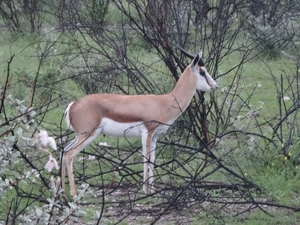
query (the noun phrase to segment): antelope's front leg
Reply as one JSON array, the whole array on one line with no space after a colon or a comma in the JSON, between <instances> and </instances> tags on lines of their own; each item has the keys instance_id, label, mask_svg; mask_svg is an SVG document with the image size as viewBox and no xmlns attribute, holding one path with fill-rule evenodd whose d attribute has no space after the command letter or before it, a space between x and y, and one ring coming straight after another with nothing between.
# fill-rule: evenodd
<instances>
[{"instance_id":1,"label":"antelope's front leg","mask_svg":"<svg viewBox=\"0 0 300 225\"><path fill-rule=\"evenodd\" d=\"M150 160L148 165L149 169L149 188L151 193L153 193L155 192L154 183L154 172L155 156L155 152L157 137L158 136L154 135L151 137L150 146Z\"/></svg>"},{"instance_id":2,"label":"antelope's front leg","mask_svg":"<svg viewBox=\"0 0 300 225\"><path fill-rule=\"evenodd\" d=\"M148 185L149 179L149 169L150 151L150 147L148 144L147 146L148 132L146 129L142 132L142 139L143 157L143 190L145 194L148 194L149 192L149 183Z\"/></svg>"},{"instance_id":3,"label":"antelope's front leg","mask_svg":"<svg viewBox=\"0 0 300 225\"><path fill-rule=\"evenodd\" d=\"M61 152L61 187L65 194L65 179L66 163L64 153L65 152Z\"/></svg>"}]
</instances>

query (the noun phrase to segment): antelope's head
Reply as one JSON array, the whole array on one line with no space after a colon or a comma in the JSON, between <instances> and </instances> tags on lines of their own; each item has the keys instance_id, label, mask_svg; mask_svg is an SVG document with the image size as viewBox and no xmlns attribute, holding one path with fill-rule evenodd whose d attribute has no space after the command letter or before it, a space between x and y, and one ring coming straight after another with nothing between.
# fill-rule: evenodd
<instances>
[{"instance_id":1,"label":"antelope's head","mask_svg":"<svg viewBox=\"0 0 300 225\"><path fill-rule=\"evenodd\" d=\"M193 59L192 63L190 65L190 72L196 75L197 77L197 86L196 88L198 91L209 92L218 87L218 85L216 82L210 75L207 71L205 67L204 62L202 58L202 51L195 55L188 52L182 48L178 46L177 45L177 49L181 50L186 56Z\"/></svg>"}]
</instances>

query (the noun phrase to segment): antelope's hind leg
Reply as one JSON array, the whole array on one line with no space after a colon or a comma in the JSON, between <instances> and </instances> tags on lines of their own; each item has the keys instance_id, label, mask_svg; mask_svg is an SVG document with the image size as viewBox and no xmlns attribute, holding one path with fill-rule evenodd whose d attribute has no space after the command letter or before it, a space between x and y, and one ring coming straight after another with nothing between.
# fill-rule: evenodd
<instances>
[{"instance_id":1,"label":"antelope's hind leg","mask_svg":"<svg viewBox=\"0 0 300 225\"><path fill-rule=\"evenodd\" d=\"M66 158L65 153L74 148L73 147L77 142L77 138L78 140L77 136L76 136L69 145L67 145L61 153L61 186L64 192L65 192L65 181L66 165Z\"/></svg>"},{"instance_id":2,"label":"antelope's hind leg","mask_svg":"<svg viewBox=\"0 0 300 225\"><path fill-rule=\"evenodd\" d=\"M67 168L67 172L69 180L70 190L72 196L78 195L77 194L77 192L74 178L73 169L73 163L76 156L76 155L97 138L98 134L102 131L99 128L99 131L89 135L86 134L84 135L77 136L70 145L68 145L63 153L62 166L62 170L61 174L62 178L62 184L63 188L65 187L64 182L65 184L65 168Z\"/></svg>"}]
</instances>

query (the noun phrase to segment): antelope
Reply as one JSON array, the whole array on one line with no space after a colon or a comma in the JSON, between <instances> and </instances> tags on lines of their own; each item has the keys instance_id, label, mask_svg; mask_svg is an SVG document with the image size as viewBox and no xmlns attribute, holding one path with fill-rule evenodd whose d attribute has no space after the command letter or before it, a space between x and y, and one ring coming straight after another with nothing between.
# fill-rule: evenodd
<instances>
[{"instance_id":1,"label":"antelope","mask_svg":"<svg viewBox=\"0 0 300 225\"><path fill-rule=\"evenodd\" d=\"M65 111L64 116L69 128L75 131L77 137L62 151L62 166L61 171L62 185L63 191L65 188L65 173L66 167L69 180L70 190L72 196L76 196L77 192L74 180L73 169L73 163L75 156L97 138L100 133L115 137L141 137L142 142L143 168L143 190L146 194L154 191L153 180L156 142L159 134L165 133L178 117L185 111L196 91L209 92L213 89L218 88L217 84L207 71L202 60L202 51L196 55L190 53L179 47L180 50L189 57L193 59L190 65L187 66L173 89L170 93L161 95L132 95L110 94L93 94L87 95L69 104Z\"/></svg>"}]
</instances>

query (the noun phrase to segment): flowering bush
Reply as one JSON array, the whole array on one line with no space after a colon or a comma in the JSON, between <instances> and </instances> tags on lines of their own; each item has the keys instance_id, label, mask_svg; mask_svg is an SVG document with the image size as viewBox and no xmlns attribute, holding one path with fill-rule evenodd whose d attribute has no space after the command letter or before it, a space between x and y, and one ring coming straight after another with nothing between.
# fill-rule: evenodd
<instances>
[{"instance_id":1,"label":"flowering bush","mask_svg":"<svg viewBox=\"0 0 300 225\"><path fill-rule=\"evenodd\" d=\"M41 152L49 155L49 160L45 163L44 169L51 173L52 168L59 169L58 164L48 147L57 150L55 139L49 136L46 130L42 130L33 137L31 136L35 123L34 118L36 114L33 108L29 108L24 105L22 101L16 99L11 95L7 94L6 96L2 96L2 101L0 104L0 191L0 199L3 203L0 207L0 223L13 224L25 223L36 224L49 224L66 223L77 218L78 214L84 213L78 204L87 191L87 187L80 192L73 202L66 202L64 197L64 202L61 202L62 192L60 189L60 177L55 178L52 176L48 178L39 167L38 161L32 160L30 156L36 154L35 148ZM0 93L5 93L4 90L0 88ZM11 115L7 116L8 108Z\"/></svg>"},{"instance_id":2,"label":"flowering bush","mask_svg":"<svg viewBox=\"0 0 300 225\"><path fill-rule=\"evenodd\" d=\"M48 143L52 148L52 149L57 150L57 147L55 141L53 137L49 137L47 131L43 130L41 130L40 133L37 134L35 139L36 143L41 145L38 149L49 154L49 161L46 163L45 168L46 170L47 168L48 172L51 172L54 166L57 170L59 169L57 161L52 156L51 152L46 149L42 148L45 147L47 147Z\"/></svg>"}]
</instances>

